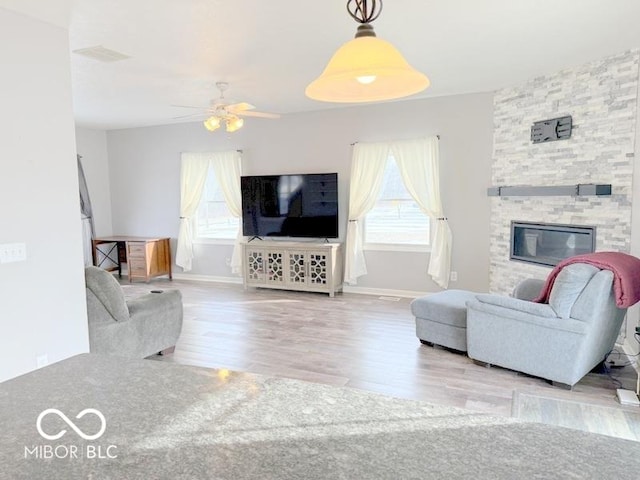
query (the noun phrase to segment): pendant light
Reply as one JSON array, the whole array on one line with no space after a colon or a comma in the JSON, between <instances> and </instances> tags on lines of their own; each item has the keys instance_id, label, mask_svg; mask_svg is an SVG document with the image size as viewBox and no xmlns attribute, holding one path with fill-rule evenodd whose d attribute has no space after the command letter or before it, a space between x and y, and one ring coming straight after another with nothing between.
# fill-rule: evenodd
<instances>
[{"instance_id":1,"label":"pendant light","mask_svg":"<svg viewBox=\"0 0 640 480\"><path fill-rule=\"evenodd\" d=\"M417 93L427 88L431 82L426 76L409 65L402 55L391 43L376 37L371 23L379 17L382 7L382 0L348 0L347 9L351 17L360 24L354 39L341 46L331 59L321 75L306 87L305 94L310 98L321 101L341 103L350 103L371 102L396 99Z\"/></svg>"}]
</instances>

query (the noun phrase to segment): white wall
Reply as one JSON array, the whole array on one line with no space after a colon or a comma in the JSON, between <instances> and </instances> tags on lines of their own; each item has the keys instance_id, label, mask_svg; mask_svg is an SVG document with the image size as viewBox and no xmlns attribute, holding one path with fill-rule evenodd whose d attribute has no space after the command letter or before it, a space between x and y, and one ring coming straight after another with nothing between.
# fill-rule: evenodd
<instances>
[{"instance_id":1,"label":"white wall","mask_svg":"<svg viewBox=\"0 0 640 480\"><path fill-rule=\"evenodd\" d=\"M112 234L111 198L106 131L102 130L95 130L76 127L75 131L77 151L82 157L81 161L88 187L94 219L94 223L97 236L108 236Z\"/></svg>"},{"instance_id":2,"label":"white wall","mask_svg":"<svg viewBox=\"0 0 640 480\"><path fill-rule=\"evenodd\" d=\"M485 193L490 181L490 163L492 147L492 94L475 94L363 106L288 115L279 120L247 119L244 128L232 134L206 131L201 123L193 123L111 131L107 133L111 182L113 234L178 236L180 151L219 151L233 149L243 149L243 174L338 172L339 178L341 237L345 232L352 142L384 141L440 135L441 166L443 201L454 235L453 268L459 274L459 281L450 287L484 291L488 290L489 201ZM415 291L434 291L439 289L426 275L427 254L385 252L366 252L369 274L358 281L360 287ZM231 246L197 245L192 274L226 277L232 275L224 260L231 255Z\"/></svg>"},{"instance_id":3,"label":"white wall","mask_svg":"<svg viewBox=\"0 0 640 480\"><path fill-rule=\"evenodd\" d=\"M0 51L2 106L0 110L0 227L0 243L25 242L27 252L27 262L0 264L0 381L36 369L36 355L47 354L50 363L88 350L88 343L77 171L72 107L68 31L0 8Z\"/></svg>"}]
</instances>

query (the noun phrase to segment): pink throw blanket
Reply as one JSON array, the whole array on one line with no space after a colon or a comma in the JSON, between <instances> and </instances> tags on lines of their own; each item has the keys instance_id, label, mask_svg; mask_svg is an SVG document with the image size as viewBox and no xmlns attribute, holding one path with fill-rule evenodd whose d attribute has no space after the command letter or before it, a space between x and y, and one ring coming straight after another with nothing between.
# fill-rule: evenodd
<instances>
[{"instance_id":1,"label":"pink throw blanket","mask_svg":"<svg viewBox=\"0 0 640 480\"><path fill-rule=\"evenodd\" d=\"M557 264L547 278L545 283L538 297L532 301L539 303L548 303L549 297L556 278L559 273L565 266L576 263L584 263L589 264L601 269L611 270L614 275L614 290L617 306L621 308L629 307L640 301L640 259L630 255L620 252L598 252L594 253L575 256L564 260Z\"/></svg>"}]
</instances>

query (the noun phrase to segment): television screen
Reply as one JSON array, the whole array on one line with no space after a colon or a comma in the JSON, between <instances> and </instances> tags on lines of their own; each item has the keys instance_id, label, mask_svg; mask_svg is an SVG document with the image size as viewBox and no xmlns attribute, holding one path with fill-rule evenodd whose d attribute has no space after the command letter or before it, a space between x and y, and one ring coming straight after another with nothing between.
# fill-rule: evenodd
<instances>
[{"instance_id":1,"label":"television screen","mask_svg":"<svg viewBox=\"0 0 640 480\"><path fill-rule=\"evenodd\" d=\"M338 200L337 173L324 173L320 174L304 174L249 176L241 176L243 235L251 237L291 237L338 238Z\"/></svg>"}]
</instances>

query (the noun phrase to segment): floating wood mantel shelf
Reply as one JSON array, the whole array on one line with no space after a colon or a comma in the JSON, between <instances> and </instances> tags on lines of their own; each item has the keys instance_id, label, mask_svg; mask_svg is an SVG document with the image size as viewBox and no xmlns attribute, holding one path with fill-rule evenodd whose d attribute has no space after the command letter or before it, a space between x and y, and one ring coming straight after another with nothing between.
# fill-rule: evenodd
<instances>
[{"instance_id":1,"label":"floating wood mantel shelf","mask_svg":"<svg viewBox=\"0 0 640 480\"><path fill-rule=\"evenodd\" d=\"M558 186L508 186L490 187L487 191L488 196L582 196L610 196L612 191L612 184L576 184L578 185Z\"/></svg>"}]
</instances>

